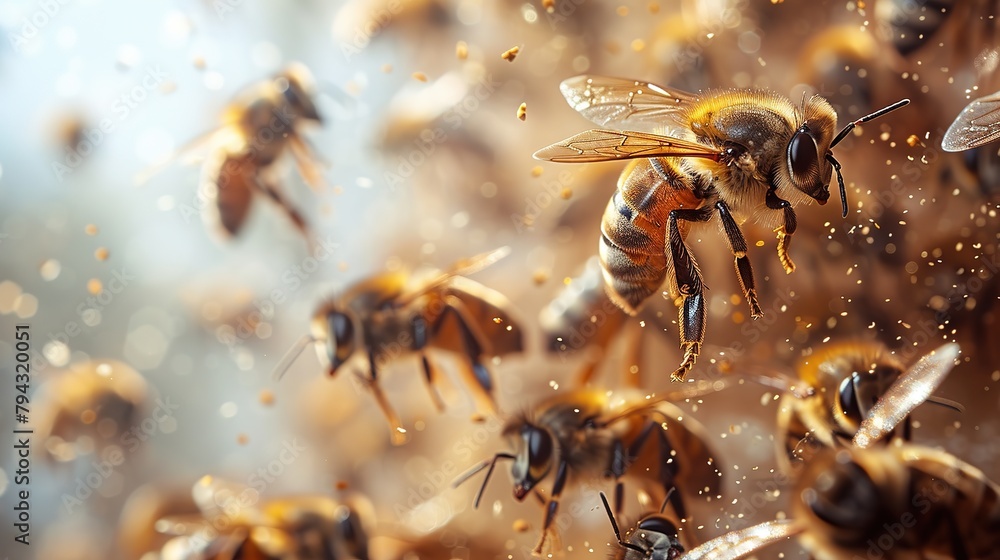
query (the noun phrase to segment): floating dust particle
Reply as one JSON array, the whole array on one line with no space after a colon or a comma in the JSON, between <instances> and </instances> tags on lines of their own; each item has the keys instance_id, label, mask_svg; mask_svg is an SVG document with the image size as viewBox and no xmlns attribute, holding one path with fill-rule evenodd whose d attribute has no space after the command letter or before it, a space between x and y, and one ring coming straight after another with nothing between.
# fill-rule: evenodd
<instances>
[{"instance_id":1,"label":"floating dust particle","mask_svg":"<svg viewBox=\"0 0 1000 560\"><path fill-rule=\"evenodd\" d=\"M533 282L537 285L541 285L545 283L549 279L549 275L547 271L539 269L534 272L532 278Z\"/></svg>"},{"instance_id":2,"label":"floating dust particle","mask_svg":"<svg viewBox=\"0 0 1000 560\"><path fill-rule=\"evenodd\" d=\"M745 321L745 317L743 313L739 311L735 311L732 315L732 320L734 324L741 324Z\"/></svg>"},{"instance_id":3,"label":"floating dust particle","mask_svg":"<svg viewBox=\"0 0 1000 560\"><path fill-rule=\"evenodd\" d=\"M616 41L612 40L605 43L605 48L609 54L615 55L619 54L621 50L621 45Z\"/></svg>"},{"instance_id":4,"label":"floating dust particle","mask_svg":"<svg viewBox=\"0 0 1000 560\"><path fill-rule=\"evenodd\" d=\"M515 532L519 533L523 533L527 532L530 528L530 524L526 520L519 518L513 522L512 527Z\"/></svg>"},{"instance_id":5,"label":"floating dust particle","mask_svg":"<svg viewBox=\"0 0 1000 560\"><path fill-rule=\"evenodd\" d=\"M98 229L96 225L92 224L88 224L85 228L84 230L86 234L92 236L97 235L98 231Z\"/></svg>"},{"instance_id":6,"label":"floating dust particle","mask_svg":"<svg viewBox=\"0 0 1000 560\"><path fill-rule=\"evenodd\" d=\"M479 413L473 413L470 417L470 421L475 424L480 424L485 422L486 420L485 416Z\"/></svg>"},{"instance_id":7,"label":"floating dust particle","mask_svg":"<svg viewBox=\"0 0 1000 560\"><path fill-rule=\"evenodd\" d=\"M383 73L388 74L392 72L393 68L394 67L390 64L387 63L382 65L381 70Z\"/></svg>"},{"instance_id":8,"label":"floating dust particle","mask_svg":"<svg viewBox=\"0 0 1000 560\"><path fill-rule=\"evenodd\" d=\"M468 44L464 41L458 41L456 44L456 55L457 59L462 60L466 60L468 56Z\"/></svg>"},{"instance_id":9,"label":"floating dust particle","mask_svg":"<svg viewBox=\"0 0 1000 560\"><path fill-rule=\"evenodd\" d=\"M564 277L563 282L563 284L568 286L569 285L572 283L572 278L568 277Z\"/></svg>"},{"instance_id":10,"label":"floating dust particle","mask_svg":"<svg viewBox=\"0 0 1000 560\"><path fill-rule=\"evenodd\" d=\"M736 295L735 293L730 296L729 300L732 305L736 305L740 304L741 300L741 298L737 293Z\"/></svg>"},{"instance_id":11,"label":"floating dust particle","mask_svg":"<svg viewBox=\"0 0 1000 560\"><path fill-rule=\"evenodd\" d=\"M80 416L81 422L86 425L90 425L96 421L97 415L95 411L91 409L87 409L82 412Z\"/></svg>"},{"instance_id":12,"label":"floating dust particle","mask_svg":"<svg viewBox=\"0 0 1000 560\"><path fill-rule=\"evenodd\" d=\"M192 61L194 67L199 70L204 70L206 67L206 62L204 57L200 55L195 55Z\"/></svg>"},{"instance_id":13,"label":"floating dust particle","mask_svg":"<svg viewBox=\"0 0 1000 560\"><path fill-rule=\"evenodd\" d=\"M273 405L275 401L275 397L274 393L270 390L266 389L262 389L258 395L258 399L261 404L265 406L269 406Z\"/></svg>"},{"instance_id":14,"label":"floating dust particle","mask_svg":"<svg viewBox=\"0 0 1000 560\"><path fill-rule=\"evenodd\" d=\"M549 13L554 13L555 9L555 0L542 0L542 5L545 10Z\"/></svg>"},{"instance_id":15,"label":"floating dust particle","mask_svg":"<svg viewBox=\"0 0 1000 560\"><path fill-rule=\"evenodd\" d=\"M531 170L531 176L536 178L541 176L544 172L544 168L539 165L535 165Z\"/></svg>"},{"instance_id":16,"label":"floating dust particle","mask_svg":"<svg viewBox=\"0 0 1000 560\"><path fill-rule=\"evenodd\" d=\"M514 46L501 54L501 58L509 62L513 62L515 58L516 58L520 51L520 46Z\"/></svg>"},{"instance_id":17,"label":"floating dust particle","mask_svg":"<svg viewBox=\"0 0 1000 560\"><path fill-rule=\"evenodd\" d=\"M349 484L345 481L341 480L336 482L335 487L337 490L341 491L345 490L349 488Z\"/></svg>"},{"instance_id":18,"label":"floating dust particle","mask_svg":"<svg viewBox=\"0 0 1000 560\"><path fill-rule=\"evenodd\" d=\"M914 147L921 142L918 136L912 134L906 139L907 144L911 147Z\"/></svg>"},{"instance_id":19,"label":"floating dust particle","mask_svg":"<svg viewBox=\"0 0 1000 560\"><path fill-rule=\"evenodd\" d=\"M882 132L879 137L880 140L884 142L884 141L888 141L890 137L890 133L888 132Z\"/></svg>"},{"instance_id":20,"label":"floating dust particle","mask_svg":"<svg viewBox=\"0 0 1000 560\"><path fill-rule=\"evenodd\" d=\"M573 192L571 188L567 187L563 187L560 192L560 197L565 200L569 200L572 196Z\"/></svg>"},{"instance_id":21,"label":"floating dust particle","mask_svg":"<svg viewBox=\"0 0 1000 560\"><path fill-rule=\"evenodd\" d=\"M650 14L655 14L659 13L660 10L660 6L658 2L650 2L648 5L648 10Z\"/></svg>"},{"instance_id":22,"label":"floating dust particle","mask_svg":"<svg viewBox=\"0 0 1000 560\"><path fill-rule=\"evenodd\" d=\"M340 261L338 264L338 270L342 271L343 272L348 270L349 268L349 264L345 261Z\"/></svg>"},{"instance_id":23,"label":"floating dust particle","mask_svg":"<svg viewBox=\"0 0 1000 560\"><path fill-rule=\"evenodd\" d=\"M635 52L641 52L645 47L645 40L637 38L632 41L630 45L631 49Z\"/></svg>"},{"instance_id":24,"label":"floating dust particle","mask_svg":"<svg viewBox=\"0 0 1000 560\"><path fill-rule=\"evenodd\" d=\"M516 114L518 119L522 121L526 121L526 114L527 108L526 103L522 102L518 108Z\"/></svg>"},{"instance_id":25,"label":"floating dust particle","mask_svg":"<svg viewBox=\"0 0 1000 560\"><path fill-rule=\"evenodd\" d=\"M97 295L101 293L103 289L102 283L99 279L93 278L88 281L87 286L87 291L93 295Z\"/></svg>"},{"instance_id":26,"label":"floating dust particle","mask_svg":"<svg viewBox=\"0 0 1000 560\"><path fill-rule=\"evenodd\" d=\"M732 424L731 424L729 428L729 431L731 434L738 435L742 432L742 427L738 425Z\"/></svg>"},{"instance_id":27,"label":"floating dust particle","mask_svg":"<svg viewBox=\"0 0 1000 560\"><path fill-rule=\"evenodd\" d=\"M94 255L97 260L102 262L108 259L109 255L109 250L104 247L100 247L96 249Z\"/></svg>"},{"instance_id":28,"label":"floating dust particle","mask_svg":"<svg viewBox=\"0 0 1000 560\"><path fill-rule=\"evenodd\" d=\"M758 240L755 244L756 247L763 247L765 244L766 243L762 240Z\"/></svg>"},{"instance_id":29,"label":"floating dust particle","mask_svg":"<svg viewBox=\"0 0 1000 560\"><path fill-rule=\"evenodd\" d=\"M249 437L248 435L244 433L240 433L237 437L237 443L240 445L246 445L249 441Z\"/></svg>"},{"instance_id":30,"label":"floating dust particle","mask_svg":"<svg viewBox=\"0 0 1000 560\"><path fill-rule=\"evenodd\" d=\"M771 3L776 5L779 4L783 3L784 0L771 0Z\"/></svg>"},{"instance_id":31,"label":"floating dust particle","mask_svg":"<svg viewBox=\"0 0 1000 560\"><path fill-rule=\"evenodd\" d=\"M627 6L621 5L616 10L617 15L624 17L628 16L629 12L629 8Z\"/></svg>"},{"instance_id":32,"label":"floating dust particle","mask_svg":"<svg viewBox=\"0 0 1000 560\"><path fill-rule=\"evenodd\" d=\"M427 82L428 78L426 74L420 71L412 73L412 77L416 80L422 82Z\"/></svg>"}]
</instances>

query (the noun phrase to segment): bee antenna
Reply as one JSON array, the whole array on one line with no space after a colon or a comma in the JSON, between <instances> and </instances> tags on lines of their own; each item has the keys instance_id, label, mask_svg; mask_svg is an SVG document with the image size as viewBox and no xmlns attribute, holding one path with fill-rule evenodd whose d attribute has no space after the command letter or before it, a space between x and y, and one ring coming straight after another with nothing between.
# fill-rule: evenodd
<instances>
[{"instance_id":1,"label":"bee antenna","mask_svg":"<svg viewBox=\"0 0 1000 560\"><path fill-rule=\"evenodd\" d=\"M307 334L300 338L284 356L274 370L272 374L273 381L280 381L280 380L306 347L310 343L316 342L316 338Z\"/></svg>"},{"instance_id":2,"label":"bee antenna","mask_svg":"<svg viewBox=\"0 0 1000 560\"><path fill-rule=\"evenodd\" d=\"M646 552L640 547L631 543L624 542L622 539L618 524L611 509L605 493L601 490L600 496L616 537L618 544L625 548L631 549L645 556Z\"/></svg>"},{"instance_id":3,"label":"bee antenna","mask_svg":"<svg viewBox=\"0 0 1000 560\"><path fill-rule=\"evenodd\" d=\"M947 408L955 411L961 413L965 412L965 407L959 402L934 396L926 398L926 402Z\"/></svg>"},{"instance_id":4,"label":"bee antenna","mask_svg":"<svg viewBox=\"0 0 1000 560\"><path fill-rule=\"evenodd\" d=\"M663 501L659 510L659 514L663 514L669 502L671 497L676 490L676 486L672 486L666 495Z\"/></svg>"},{"instance_id":5,"label":"bee antenna","mask_svg":"<svg viewBox=\"0 0 1000 560\"><path fill-rule=\"evenodd\" d=\"M488 470L481 486L474 500L474 509L478 509L479 504L486 487L494 470L497 460L502 459L516 459L514 455L507 453L497 453L492 459L483 461L466 472L461 475L452 483L452 487L456 488L473 476L488 466Z\"/></svg>"},{"instance_id":6,"label":"bee antenna","mask_svg":"<svg viewBox=\"0 0 1000 560\"><path fill-rule=\"evenodd\" d=\"M891 105L890 105L847 124L834 139L830 147L831 149L844 139L849 132L853 130L856 126L882 116L890 112L900 108L910 103L910 99L903 99Z\"/></svg>"},{"instance_id":7,"label":"bee antenna","mask_svg":"<svg viewBox=\"0 0 1000 560\"><path fill-rule=\"evenodd\" d=\"M846 218L848 214L848 206L846 189L841 169L841 165L832 154L832 152L827 152L826 158L831 164L836 172L840 195L842 202L842 217Z\"/></svg>"}]
</instances>

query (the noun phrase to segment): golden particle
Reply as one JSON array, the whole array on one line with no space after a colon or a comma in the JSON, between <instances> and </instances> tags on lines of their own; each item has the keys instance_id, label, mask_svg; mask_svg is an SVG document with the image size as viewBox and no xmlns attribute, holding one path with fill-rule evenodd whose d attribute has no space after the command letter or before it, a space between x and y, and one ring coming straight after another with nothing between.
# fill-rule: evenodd
<instances>
[{"instance_id":1,"label":"golden particle","mask_svg":"<svg viewBox=\"0 0 1000 560\"><path fill-rule=\"evenodd\" d=\"M920 142L919 137L916 136L911 134L907 139L907 143L910 147L914 147Z\"/></svg>"},{"instance_id":2,"label":"golden particle","mask_svg":"<svg viewBox=\"0 0 1000 560\"><path fill-rule=\"evenodd\" d=\"M617 14L622 17L626 17L629 13L629 8L626 6L622 5L617 8L616 11Z\"/></svg>"},{"instance_id":3,"label":"golden particle","mask_svg":"<svg viewBox=\"0 0 1000 560\"><path fill-rule=\"evenodd\" d=\"M655 14L659 13L660 9L660 6L658 2L650 2L648 6L648 9L651 14Z\"/></svg>"},{"instance_id":4,"label":"golden particle","mask_svg":"<svg viewBox=\"0 0 1000 560\"><path fill-rule=\"evenodd\" d=\"M555 0L542 0L542 5L545 10L549 13L554 13L555 9Z\"/></svg>"},{"instance_id":5,"label":"golden particle","mask_svg":"<svg viewBox=\"0 0 1000 560\"><path fill-rule=\"evenodd\" d=\"M517 110L517 118L522 121L526 120L526 112L527 110L526 103L522 102Z\"/></svg>"},{"instance_id":6,"label":"golden particle","mask_svg":"<svg viewBox=\"0 0 1000 560\"><path fill-rule=\"evenodd\" d=\"M475 424L480 424L485 422L486 421L486 417L479 413L473 413L470 417L470 421Z\"/></svg>"},{"instance_id":7,"label":"golden particle","mask_svg":"<svg viewBox=\"0 0 1000 560\"><path fill-rule=\"evenodd\" d=\"M193 59L193 64L196 69L200 70L204 70L206 67L206 62L204 57L200 55L196 55Z\"/></svg>"},{"instance_id":8,"label":"golden particle","mask_svg":"<svg viewBox=\"0 0 1000 560\"><path fill-rule=\"evenodd\" d=\"M531 169L531 173L532 177L539 177L542 175L544 170L542 166L538 165L536 166L535 166Z\"/></svg>"},{"instance_id":9,"label":"golden particle","mask_svg":"<svg viewBox=\"0 0 1000 560\"><path fill-rule=\"evenodd\" d=\"M259 394L259 401L262 405L269 406L273 405L275 401L275 396L273 392L267 389L262 389Z\"/></svg>"},{"instance_id":10,"label":"golden particle","mask_svg":"<svg viewBox=\"0 0 1000 560\"><path fill-rule=\"evenodd\" d=\"M93 236L97 234L98 233L98 229L96 225L92 224L88 224L85 228L85 233L88 235Z\"/></svg>"},{"instance_id":11,"label":"golden particle","mask_svg":"<svg viewBox=\"0 0 1000 560\"><path fill-rule=\"evenodd\" d=\"M242 433L237 435L237 443L240 445L245 445L249 442L249 438L247 434Z\"/></svg>"},{"instance_id":12,"label":"golden particle","mask_svg":"<svg viewBox=\"0 0 1000 560\"><path fill-rule=\"evenodd\" d=\"M468 44L464 41L458 41L456 44L456 57L460 60L466 60L468 56Z\"/></svg>"},{"instance_id":13,"label":"golden particle","mask_svg":"<svg viewBox=\"0 0 1000 560\"><path fill-rule=\"evenodd\" d=\"M99 261L105 261L109 256L109 250L104 247L100 247L95 250L94 257Z\"/></svg>"},{"instance_id":14,"label":"golden particle","mask_svg":"<svg viewBox=\"0 0 1000 560\"><path fill-rule=\"evenodd\" d=\"M516 57L520 51L520 47L514 46L501 54L501 58L509 62L513 62Z\"/></svg>"},{"instance_id":15,"label":"golden particle","mask_svg":"<svg viewBox=\"0 0 1000 560\"><path fill-rule=\"evenodd\" d=\"M533 282L537 285L542 285L548 280L549 276L548 272L544 270L538 269L533 274Z\"/></svg>"},{"instance_id":16,"label":"golden particle","mask_svg":"<svg viewBox=\"0 0 1000 560\"><path fill-rule=\"evenodd\" d=\"M512 527L515 532L522 533L527 532L530 528L530 524L525 520L519 518L513 522L513 526Z\"/></svg>"},{"instance_id":17,"label":"golden particle","mask_svg":"<svg viewBox=\"0 0 1000 560\"><path fill-rule=\"evenodd\" d=\"M87 286L88 292L93 295L97 295L101 293L103 289L102 283L99 279L93 278L88 281Z\"/></svg>"},{"instance_id":18,"label":"golden particle","mask_svg":"<svg viewBox=\"0 0 1000 560\"><path fill-rule=\"evenodd\" d=\"M645 47L645 41L641 39L634 39L631 43L631 49L635 52L641 52Z\"/></svg>"},{"instance_id":19,"label":"golden particle","mask_svg":"<svg viewBox=\"0 0 1000 560\"><path fill-rule=\"evenodd\" d=\"M345 481L341 480L336 482L335 488L341 491L345 490L349 488L349 484Z\"/></svg>"},{"instance_id":20,"label":"golden particle","mask_svg":"<svg viewBox=\"0 0 1000 560\"><path fill-rule=\"evenodd\" d=\"M80 418L82 423L86 425L90 425L96 421L97 416L96 412L92 409L87 409L82 412Z\"/></svg>"},{"instance_id":21,"label":"golden particle","mask_svg":"<svg viewBox=\"0 0 1000 560\"><path fill-rule=\"evenodd\" d=\"M415 80L422 82L427 82L428 78L426 74L418 71L413 73L412 76Z\"/></svg>"},{"instance_id":22,"label":"golden particle","mask_svg":"<svg viewBox=\"0 0 1000 560\"><path fill-rule=\"evenodd\" d=\"M572 196L573 192L571 188L567 187L561 188L560 195L564 200L569 200Z\"/></svg>"}]
</instances>

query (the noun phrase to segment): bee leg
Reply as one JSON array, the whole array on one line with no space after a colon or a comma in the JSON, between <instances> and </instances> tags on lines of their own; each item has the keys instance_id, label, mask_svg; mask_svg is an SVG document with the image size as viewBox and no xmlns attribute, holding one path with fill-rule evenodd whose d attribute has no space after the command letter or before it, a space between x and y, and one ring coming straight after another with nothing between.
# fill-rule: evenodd
<instances>
[{"instance_id":1,"label":"bee leg","mask_svg":"<svg viewBox=\"0 0 1000 560\"><path fill-rule=\"evenodd\" d=\"M558 510L560 497L568 477L568 463L564 460L560 459L559 464L554 482L551 496L547 504L546 510L546 514L543 525L540 540L533 551L533 555L541 557L544 552L549 532Z\"/></svg>"},{"instance_id":2,"label":"bee leg","mask_svg":"<svg viewBox=\"0 0 1000 560\"><path fill-rule=\"evenodd\" d=\"M393 445L401 445L407 441L406 431L403 427L396 412L389 402L378 383L376 362L374 353L369 351L369 367L370 365L369 377L366 381L366 384L373 394L380 409L390 425L390 429L391 441Z\"/></svg>"},{"instance_id":3,"label":"bee leg","mask_svg":"<svg viewBox=\"0 0 1000 560\"><path fill-rule=\"evenodd\" d=\"M672 507L679 518L683 520L688 518L685 505L680 492L671 492L670 490L675 487L675 477L679 468L678 461L678 457L673 456L674 449L662 427L658 432L660 455L660 477L664 490L668 492L668 498Z\"/></svg>"},{"instance_id":4,"label":"bee leg","mask_svg":"<svg viewBox=\"0 0 1000 560\"><path fill-rule=\"evenodd\" d=\"M427 326L426 321L423 316L417 315L413 321L413 327L414 349L419 351L421 359L424 376L428 390L436 408L440 412L444 410L444 403L435 386L437 375L436 370L424 350L427 344Z\"/></svg>"},{"instance_id":5,"label":"bee leg","mask_svg":"<svg viewBox=\"0 0 1000 560\"><path fill-rule=\"evenodd\" d=\"M752 267L747 253L748 247L744 236L725 202L720 200L715 205L721 219L728 243L735 258L735 266L745 298L750 306L752 319L757 319L763 316L758 301Z\"/></svg>"},{"instance_id":6,"label":"bee leg","mask_svg":"<svg viewBox=\"0 0 1000 560\"><path fill-rule=\"evenodd\" d=\"M294 225L300 232L309 244L311 250L314 241L310 231L303 217L281 194L275 186L262 180L257 177L256 182L259 189L263 192L285 212Z\"/></svg>"},{"instance_id":7,"label":"bee leg","mask_svg":"<svg viewBox=\"0 0 1000 560\"><path fill-rule=\"evenodd\" d=\"M701 274L695 261L691 255L678 228L678 220L701 222L709 220L712 214L711 206L703 209L675 209L669 213L667 242L671 255L676 277L677 288L682 298L679 314L680 338L684 356L680 365L671 375L671 381L683 381L686 374L694 365L700 352L700 347L704 339L706 316Z\"/></svg>"},{"instance_id":8,"label":"bee leg","mask_svg":"<svg viewBox=\"0 0 1000 560\"><path fill-rule=\"evenodd\" d=\"M435 323L434 333L435 335L449 315L455 318L461 335L467 358L474 387L479 389L485 401L486 407L491 413L497 409L493 395L493 381L489 371L481 361L485 344L481 337L481 333L473 327L474 322L464 303L457 297L450 295L444 297L445 307Z\"/></svg>"},{"instance_id":9,"label":"bee leg","mask_svg":"<svg viewBox=\"0 0 1000 560\"><path fill-rule=\"evenodd\" d=\"M768 208L774 210L783 210L784 224L775 230L777 234L778 242L777 250L779 259L786 273L789 274L795 270L795 266L788 253L791 236L795 231L797 226L796 216L794 210L789 202L778 197L774 189L769 189L766 194L765 204Z\"/></svg>"}]
</instances>

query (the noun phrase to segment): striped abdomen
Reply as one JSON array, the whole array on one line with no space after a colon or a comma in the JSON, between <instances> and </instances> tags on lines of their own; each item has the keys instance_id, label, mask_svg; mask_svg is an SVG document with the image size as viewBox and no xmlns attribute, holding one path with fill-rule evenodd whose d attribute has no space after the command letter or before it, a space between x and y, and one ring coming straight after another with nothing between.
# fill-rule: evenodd
<instances>
[{"instance_id":1,"label":"striped abdomen","mask_svg":"<svg viewBox=\"0 0 1000 560\"><path fill-rule=\"evenodd\" d=\"M601 263L610 297L629 314L635 315L642 304L648 297L660 290L668 272L672 267L666 248L667 219L671 210L683 208L696 208L702 203L691 190L691 178L677 167L677 160L665 159L639 159L634 161L622 172L617 190L609 202L602 220L600 250ZM686 223L682 221L679 225L682 237L686 235Z\"/></svg>"}]
</instances>

